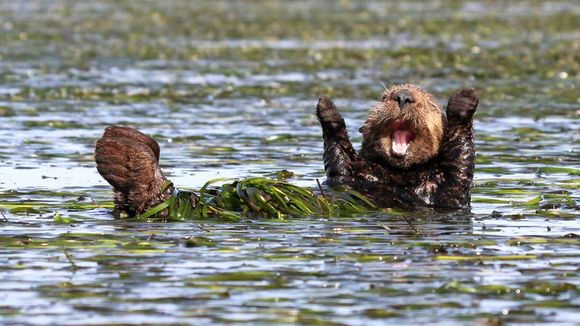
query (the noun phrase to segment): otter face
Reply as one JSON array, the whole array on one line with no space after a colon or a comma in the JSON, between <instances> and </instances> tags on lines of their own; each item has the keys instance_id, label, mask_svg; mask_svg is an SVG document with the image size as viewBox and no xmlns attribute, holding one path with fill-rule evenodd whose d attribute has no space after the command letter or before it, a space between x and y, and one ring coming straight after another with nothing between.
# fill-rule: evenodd
<instances>
[{"instance_id":1,"label":"otter face","mask_svg":"<svg viewBox=\"0 0 580 326\"><path fill-rule=\"evenodd\" d=\"M424 163L438 154L443 140L445 124L445 117L436 102L434 96L413 85L399 85L391 88L384 93L380 103L370 110L368 119L360 130L363 134L363 142L361 150L361 155L368 158L385 162L394 167L406 169L414 165Z\"/></svg>"}]
</instances>

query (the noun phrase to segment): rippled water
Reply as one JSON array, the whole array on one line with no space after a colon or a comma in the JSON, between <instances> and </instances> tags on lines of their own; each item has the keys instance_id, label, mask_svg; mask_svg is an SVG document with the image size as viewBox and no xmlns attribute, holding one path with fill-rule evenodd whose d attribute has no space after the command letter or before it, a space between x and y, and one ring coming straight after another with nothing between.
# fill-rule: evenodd
<instances>
[{"instance_id":1,"label":"rippled water","mask_svg":"<svg viewBox=\"0 0 580 326\"><path fill-rule=\"evenodd\" d=\"M144 1L0 0L0 280L0 324L305 324L367 325L435 323L453 324L550 323L575 325L580 317L579 285L580 113L580 5L574 1L453 1L415 2L351 1ZM482 99L476 118L478 155L472 213L426 214L383 214L331 219L315 217L286 221L258 220L230 223L206 220L177 223L112 219L109 187L97 173L92 159L93 143L109 124L128 124L155 136L162 146L162 167L176 184L195 189L214 177L268 176L283 169L294 172L293 183L312 188L323 175L321 133L313 112L319 94L331 95L342 110L355 143L361 140L357 130L383 89L382 83L414 82L433 92L442 101L463 85L478 87Z\"/></svg>"}]
</instances>

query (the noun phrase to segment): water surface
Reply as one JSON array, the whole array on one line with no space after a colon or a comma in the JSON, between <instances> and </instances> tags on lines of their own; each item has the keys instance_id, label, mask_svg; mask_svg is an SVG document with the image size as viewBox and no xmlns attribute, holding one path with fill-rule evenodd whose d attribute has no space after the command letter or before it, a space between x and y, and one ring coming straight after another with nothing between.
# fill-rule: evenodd
<instances>
[{"instance_id":1,"label":"water surface","mask_svg":"<svg viewBox=\"0 0 580 326\"><path fill-rule=\"evenodd\" d=\"M369 1L144 1L0 0L0 280L0 321L4 324L235 324L369 325L434 323L449 324L511 324L548 323L572 325L580 318L579 223L580 176L579 133L580 6L574 1L473 1L397 2ZM177 223L112 219L110 186L98 176L92 159L93 144L108 124L128 124L154 136L162 146L162 168L178 186L196 189L214 177L267 176L284 169L294 172L293 183L315 188L315 178L323 178L321 133L313 111L320 94L333 96L345 117L354 143L360 144L359 127L383 90L382 82L388 85L405 82L417 83L435 94L444 106L447 97L462 86L475 86L482 98L476 118L478 157L471 213L375 214L345 218L310 217L288 221L256 220L233 223L206 220Z\"/></svg>"}]
</instances>

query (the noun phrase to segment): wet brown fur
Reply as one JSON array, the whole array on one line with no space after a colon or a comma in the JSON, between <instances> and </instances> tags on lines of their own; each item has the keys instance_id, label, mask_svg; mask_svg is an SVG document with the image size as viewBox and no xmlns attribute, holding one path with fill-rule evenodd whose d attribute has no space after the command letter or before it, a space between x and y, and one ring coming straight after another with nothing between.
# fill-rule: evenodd
<instances>
[{"instance_id":1,"label":"wet brown fur","mask_svg":"<svg viewBox=\"0 0 580 326\"><path fill-rule=\"evenodd\" d=\"M424 163L434 157L439 153L443 139L445 124L446 120L433 95L426 92L414 85L399 85L386 90L382 97L381 102L371 109L368 119L360 130L364 136L360 156L381 163L386 163L394 167L407 168L417 164ZM392 141L392 132L391 125L397 118L408 122L415 135L409 146L408 153L405 157L395 156L391 151ZM394 96L401 90L409 90L414 99L414 103L409 103L401 109Z\"/></svg>"}]
</instances>

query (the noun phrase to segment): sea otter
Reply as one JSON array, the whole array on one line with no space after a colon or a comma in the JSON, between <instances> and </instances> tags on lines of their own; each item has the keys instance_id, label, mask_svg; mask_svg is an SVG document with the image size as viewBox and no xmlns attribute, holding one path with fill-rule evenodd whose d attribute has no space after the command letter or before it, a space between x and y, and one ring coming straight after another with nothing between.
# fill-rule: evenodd
<instances>
[{"instance_id":1,"label":"sea otter","mask_svg":"<svg viewBox=\"0 0 580 326\"><path fill-rule=\"evenodd\" d=\"M349 140L344 121L333 102L325 96L320 99L317 108L317 114L323 130L324 148L324 160L327 182L331 186L348 186L368 196L379 206L412 209L423 207L460 209L469 207L474 168L475 152L473 132L473 117L480 99L473 88L466 88L457 92L449 100L446 115L438 106L434 96L413 85L398 85L384 92L380 102L370 112L368 119L360 129L363 135L362 149L357 153Z\"/></svg>"},{"instance_id":2,"label":"sea otter","mask_svg":"<svg viewBox=\"0 0 580 326\"><path fill-rule=\"evenodd\" d=\"M398 85L385 92L379 104L372 109L366 122L360 130L363 135L363 143L359 154L355 151L349 139L344 121L333 102L327 97L321 97L315 110L323 130L324 150L324 164L327 177L327 184L331 187L348 187L367 196L378 206L408 209L426 207L459 209L469 207L474 165L475 149L473 139L473 116L478 104L478 96L473 88L462 89L450 98L446 114L441 111L432 95L413 85ZM95 144L95 159L98 171L114 188L115 211L131 216L139 215L175 194L176 190L165 178L159 166L160 147L154 139L130 127L112 126L106 128L102 137ZM195 205L195 194L191 194L190 204Z\"/></svg>"}]
</instances>

